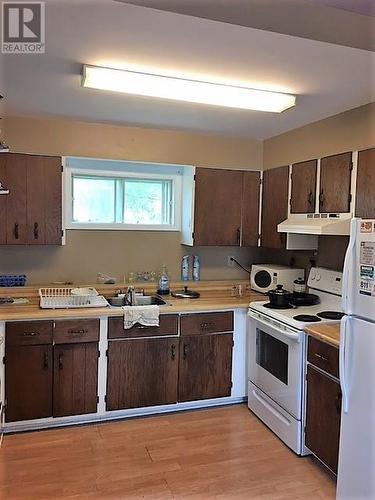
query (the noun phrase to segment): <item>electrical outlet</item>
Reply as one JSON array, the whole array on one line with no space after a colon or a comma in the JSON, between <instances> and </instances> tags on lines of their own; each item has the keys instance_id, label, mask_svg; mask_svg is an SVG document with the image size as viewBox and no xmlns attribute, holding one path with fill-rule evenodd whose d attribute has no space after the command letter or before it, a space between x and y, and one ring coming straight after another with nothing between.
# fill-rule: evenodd
<instances>
[{"instance_id":1,"label":"electrical outlet","mask_svg":"<svg viewBox=\"0 0 375 500\"><path fill-rule=\"evenodd\" d=\"M234 267L235 264L233 260L231 260L235 257L231 256L228 256L227 259L227 266L230 267Z\"/></svg>"}]
</instances>

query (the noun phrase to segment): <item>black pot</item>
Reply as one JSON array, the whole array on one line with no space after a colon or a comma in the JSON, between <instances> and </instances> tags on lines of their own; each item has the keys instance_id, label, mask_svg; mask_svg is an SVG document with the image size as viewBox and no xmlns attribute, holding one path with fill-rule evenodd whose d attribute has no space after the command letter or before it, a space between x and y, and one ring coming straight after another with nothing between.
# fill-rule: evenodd
<instances>
[{"instance_id":1,"label":"black pot","mask_svg":"<svg viewBox=\"0 0 375 500\"><path fill-rule=\"evenodd\" d=\"M290 304L291 297L291 293L288 291L283 289L283 285L279 284L281 285L277 285L276 289L272 290L268 292L268 296L270 301L271 306L278 308L288 307Z\"/></svg>"}]
</instances>

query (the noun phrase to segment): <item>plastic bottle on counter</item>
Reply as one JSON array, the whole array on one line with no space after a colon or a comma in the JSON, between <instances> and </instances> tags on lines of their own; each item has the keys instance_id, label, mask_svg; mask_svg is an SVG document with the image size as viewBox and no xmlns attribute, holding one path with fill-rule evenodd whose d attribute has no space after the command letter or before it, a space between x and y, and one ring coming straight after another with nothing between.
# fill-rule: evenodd
<instances>
[{"instance_id":1,"label":"plastic bottle on counter","mask_svg":"<svg viewBox=\"0 0 375 500\"><path fill-rule=\"evenodd\" d=\"M167 295L170 293L169 280L168 274L167 271L165 263L162 267L162 271L159 280L159 287L157 293L160 295Z\"/></svg>"},{"instance_id":2,"label":"plastic bottle on counter","mask_svg":"<svg viewBox=\"0 0 375 500\"><path fill-rule=\"evenodd\" d=\"M195 281L199 281L200 279L200 258L198 255L194 255L193 258L193 280Z\"/></svg>"},{"instance_id":3,"label":"plastic bottle on counter","mask_svg":"<svg viewBox=\"0 0 375 500\"><path fill-rule=\"evenodd\" d=\"M182 257L181 266L181 280L184 281L188 281L189 279L189 255L186 255Z\"/></svg>"}]
</instances>

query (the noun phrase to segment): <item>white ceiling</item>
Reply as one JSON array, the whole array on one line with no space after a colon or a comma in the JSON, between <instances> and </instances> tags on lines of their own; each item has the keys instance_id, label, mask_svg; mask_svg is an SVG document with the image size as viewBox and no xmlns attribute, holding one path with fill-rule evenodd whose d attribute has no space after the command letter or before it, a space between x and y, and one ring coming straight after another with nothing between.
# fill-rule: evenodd
<instances>
[{"instance_id":1,"label":"white ceiling","mask_svg":"<svg viewBox=\"0 0 375 500\"><path fill-rule=\"evenodd\" d=\"M375 100L375 54L367 51L313 41L264 31L104 0L47 0L46 55L0 55L0 65L5 83L0 92L5 95L4 103L5 113L11 115L58 116L76 119L154 127L186 129L264 139ZM252 87L267 88L298 94L296 107L281 114L261 113L198 105L85 89L80 87L80 73L82 63L171 73L190 78L238 83Z\"/></svg>"}]
</instances>

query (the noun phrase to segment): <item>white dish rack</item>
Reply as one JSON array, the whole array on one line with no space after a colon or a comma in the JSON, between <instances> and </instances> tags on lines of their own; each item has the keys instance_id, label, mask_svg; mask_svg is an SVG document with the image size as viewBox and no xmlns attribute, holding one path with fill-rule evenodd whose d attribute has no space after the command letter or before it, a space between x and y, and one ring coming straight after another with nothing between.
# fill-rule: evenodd
<instances>
[{"instance_id":1,"label":"white dish rack","mask_svg":"<svg viewBox=\"0 0 375 500\"><path fill-rule=\"evenodd\" d=\"M58 287L54 288L39 288L40 303L40 307L44 309L73 308L107 307L109 304L104 296L98 295L98 292L94 289L92 289L92 293L85 295L78 295L71 292L76 290L76 288L67 288Z\"/></svg>"}]
</instances>

